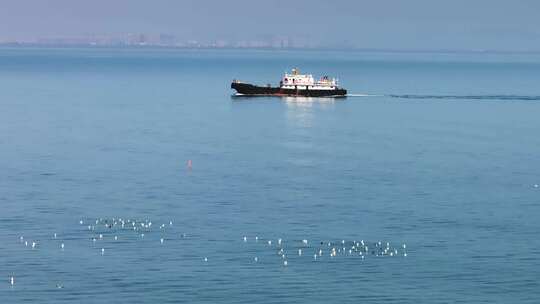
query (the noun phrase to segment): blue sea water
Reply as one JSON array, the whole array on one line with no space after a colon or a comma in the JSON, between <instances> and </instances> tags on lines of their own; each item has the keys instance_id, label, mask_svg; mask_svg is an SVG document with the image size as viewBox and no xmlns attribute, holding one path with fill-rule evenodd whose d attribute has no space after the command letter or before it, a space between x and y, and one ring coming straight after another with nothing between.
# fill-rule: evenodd
<instances>
[{"instance_id":1,"label":"blue sea water","mask_svg":"<svg viewBox=\"0 0 540 304\"><path fill-rule=\"evenodd\" d=\"M528 54L456 54L305 51L2 48L0 52L0 303L85 303L325 303L348 302L385 303L538 303L540 296L540 112L540 56ZM343 99L268 98L232 98L229 86L233 78L260 83L277 83L281 74L292 67L317 75L336 75L353 96ZM371 248L361 257L357 251L348 252L352 242L362 240ZM387 242L397 255L380 255ZM331 258L331 247L339 251ZM128 221L122 230L120 219Z\"/></svg>"}]
</instances>

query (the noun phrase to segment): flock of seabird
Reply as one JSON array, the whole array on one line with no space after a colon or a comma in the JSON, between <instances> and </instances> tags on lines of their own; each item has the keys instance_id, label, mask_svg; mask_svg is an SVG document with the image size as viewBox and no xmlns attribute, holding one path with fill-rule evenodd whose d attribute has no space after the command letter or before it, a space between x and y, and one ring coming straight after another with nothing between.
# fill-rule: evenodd
<instances>
[{"instance_id":1,"label":"flock of seabird","mask_svg":"<svg viewBox=\"0 0 540 304\"><path fill-rule=\"evenodd\" d=\"M281 238L273 239L265 239L258 236L250 237L244 235L241 239L245 245L251 243L267 250L273 250L284 267L289 265L289 257L293 255L300 257L312 257L312 261L317 261L323 258L334 259L339 256L345 256L356 257L363 261L367 256L381 257L407 257L407 247L404 243L397 246L382 241L372 242L361 240L319 241L314 241L306 239L298 240L285 240ZM163 234L167 228L173 226L173 221L169 221L167 224L163 223L158 225L147 219L143 220L126 219L113 217L114 218L102 218L90 220L80 219L79 224L88 234L93 246L98 248L101 255L105 255L105 247L97 246L104 238L117 240L125 233L131 232L135 234L137 238L143 239L146 233L159 231ZM36 240L28 240L21 235L18 242L34 250L38 250L40 243ZM59 240L59 234L55 233L51 236L59 245L59 250L64 251L66 247L64 241ZM248 258L255 263L260 262L260 257L255 254ZM9 275L9 282L10 286L15 286L15 275ZM166 238L160 237L159 243L165 246ZM178 238L186 238L186 233L180 233ZM208 262L208 256L201 257L203 262ZM60 283L55 285L58 289L65 287Z\"/></svg>"},{"instance_id":2,"label":"flock of seabird","mask_svg":"<svg viewBox=\"0 0 540 304\"><path fill-rule=\"evenodd\" d=\"M151 220L138 220L118 218L101 218L93 220L79 220L79 225L90 234L89 238L94 247L98 247L100 255L105 255L105 247L96 246L107 237L111 237L114 241L118 241L122 234L130 231L137 234L139 238L144 238L145 234L151 232L153 224ZM33 250L38 250L40 242L37 240L28 240L22 234L18 239L22 245ZM66 244L58 238L60 237L56 232L52 234L52 240L57 242L60 250L63 251L66 249ZM169 221L168 225L164 224L159 225L159 231L163 232L167 226L173 226L173 222ZM13 274L9 276L9 284L14 287L15 284L15 275ZM64 288L63 284L59 283L55 286L60 289ZM186 238L186 233L180 234L180 238ZM162 236L159 243L164 244L165 240ZM208 260L205 256L204 261Z\"/></svg>"},{"instance_id":3,"label":"flock of seabird","mask_svg":"<svg viewBox=\"0 0 540 304\"><path fill-rule=\"evenodd\" d=\"M277 256L283 261L283 266L289 266L288 258L293 254L299 257L306 256L312 256L314 262L324 257L332 259L341 256L346 256L357 257L362 260L369 256L380 257L407 257L407 245L404 243L398 246L394 246L387 242L378 241L376 242L368 242L363 240L319 241L313 242L306 239L285 242L282 238L278 238L275 247L272 240L267 240L261 244L275 251ZM248 243L249 238L243 235L242 242ZM259 243L260 238L255 235L253 242ZM258 262L259 258L256 256L253 261Z\"/></svg>"}]
</instances>

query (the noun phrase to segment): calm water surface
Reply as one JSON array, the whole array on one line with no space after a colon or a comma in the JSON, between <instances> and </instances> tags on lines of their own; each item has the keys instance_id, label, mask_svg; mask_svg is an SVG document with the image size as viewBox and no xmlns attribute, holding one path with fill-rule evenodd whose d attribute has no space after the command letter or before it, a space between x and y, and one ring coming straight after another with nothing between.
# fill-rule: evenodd
<instances>
[{"instance_id":1,"label":"calm water surface","mask_svg":"<svg viewBox=\"0 0 540 304\"><path fill-rule=\"evenodd\" d=\"M337 52L125 50L121 49L4 49L0 53L0 303L89 303L118 302L177 303L333 303L337 302L402 303L536 303L540 297L540 186L540 93L540 55L446 54L396 54ZM337 75L350 93L372 96L331 99L232 98L229 83L234 78L261 83L277 82L282 72L296 66L307 73ZM352 241L364 240L371 248L380 241L400 250L396 256L349 255L347 251ZM151 228L105 228L104 220L153 221ZM277 254L281 237L286 259ZM336 257L329 256L332 247L340 250ZM341 239L349 244L345 253L341 249ZM324 253L321 257L313 258L320 248ZM191 171L185 164L192 159Z\"/></svg>"}]
</instances>

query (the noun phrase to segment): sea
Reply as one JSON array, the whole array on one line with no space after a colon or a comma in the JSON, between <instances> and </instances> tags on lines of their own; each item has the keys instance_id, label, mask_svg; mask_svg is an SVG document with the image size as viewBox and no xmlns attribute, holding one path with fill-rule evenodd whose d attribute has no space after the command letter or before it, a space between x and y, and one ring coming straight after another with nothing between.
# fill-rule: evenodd
<instances>
[{"instance_id":1,"label":"sea","mask_svg":"<svg viewBox=\"0 0 540 304\"><path fill-rule=\"evenodd\" d=\"M200 49L1 47L0 52L0 303L533 303L540 303L540 54L305 50L220 50ZM283 73L294 68L317 76L335 76L350 95L346 98L236 97L230 87L231 80L276 85Z\"/></svg>"}]
</instances>

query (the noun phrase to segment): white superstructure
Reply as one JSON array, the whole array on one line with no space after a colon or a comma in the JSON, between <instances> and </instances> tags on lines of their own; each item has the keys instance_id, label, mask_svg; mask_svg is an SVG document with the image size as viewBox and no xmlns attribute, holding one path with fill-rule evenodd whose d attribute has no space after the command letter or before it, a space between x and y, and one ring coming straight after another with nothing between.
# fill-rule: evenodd
<instances>
[{"instance_id":1,"label":"white superstructure","mask_svg":"<svg viewBox=\"0 0 540 304\"><path fill-rule=\"evenodd\" d=\"M325 76L315 82L313 75L309 74L305 75L300 73L298 69L292 69L292 74L285 73L280 83L280 88L284 89L313 90L334 90L337 88L338 84L336 79Z\"/></svg>"}]
</instances>

